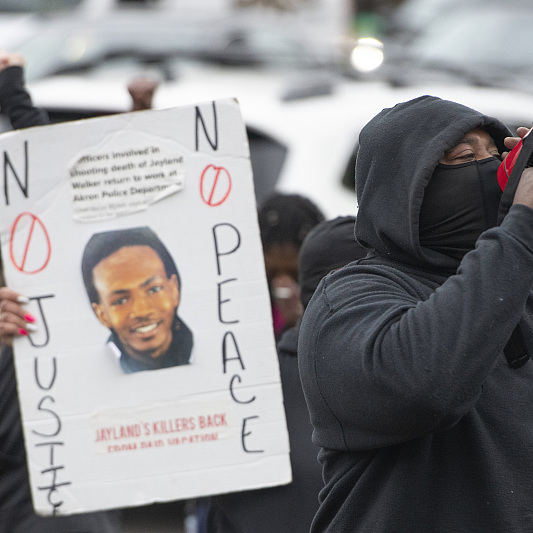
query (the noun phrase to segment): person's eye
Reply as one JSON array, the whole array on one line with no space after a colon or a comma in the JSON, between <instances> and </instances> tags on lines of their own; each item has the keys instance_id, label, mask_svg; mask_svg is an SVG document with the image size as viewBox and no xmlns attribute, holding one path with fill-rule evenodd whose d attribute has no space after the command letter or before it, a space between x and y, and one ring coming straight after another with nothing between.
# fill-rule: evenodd
<instances>
[{"instance_id":1,"label":"person's eye","mask_svg":"<svg viewBox=\"0 0 533 533\"><path fill-rule=\"evenodd\" d=\"M452 159L455 161L465 162L475 160L475 156L474 152L466 152L468 153L463 153L459 154Z\"/></svg>"},{"instance_id":2,"label":"person's eye","mask_svg":"<svg viewBox=\"0 0 533 533\"><path fill-rule=\"evenodd\" d=\"M443 162L447 164L459 164L475 160L475 153L472 149L466 148L462 148L460 149L456 149L449 152L445 157Z\"/></svg>"},{"instance_id":3,"label":"person's eye","mask_svg":"<svg viewBox=\"0 0 533 533\"><path fill-rule=\"evenodd\" d=\"M111 304L113 306L117 306L124 305L127 301L128 299L125 297L121 297L112 301Z\"/></svg>"},{"instance_id":4,"label":"person's eye","mask_svg":"<svg viewBox=\"0 0 533 533\"><path fill-rule=\"evenodd\" d=\"M162 285L158 285L156 286L150 287L148 291L149 294L157 293L163 290L163 286Z\"/></svg>"}]
</instances>

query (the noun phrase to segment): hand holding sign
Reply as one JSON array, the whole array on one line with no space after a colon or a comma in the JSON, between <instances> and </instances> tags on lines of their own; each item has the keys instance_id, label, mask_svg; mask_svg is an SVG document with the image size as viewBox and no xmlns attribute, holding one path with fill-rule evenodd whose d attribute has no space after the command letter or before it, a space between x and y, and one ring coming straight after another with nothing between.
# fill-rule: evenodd
<instances>
[{"instance_id":1,"label":"hand holding sign","mask_svg":"<svg viewBox=\"0 0 533 533\"><path fill-rule=\"evenodd\" d=\"M11 345L15 336L20 336L27 335L29 331L36 331L35 317L26 311L22 305L29 302L28 298L6 287L0 289L0 343L7 345Z\"/></svg>"}]
</instances>

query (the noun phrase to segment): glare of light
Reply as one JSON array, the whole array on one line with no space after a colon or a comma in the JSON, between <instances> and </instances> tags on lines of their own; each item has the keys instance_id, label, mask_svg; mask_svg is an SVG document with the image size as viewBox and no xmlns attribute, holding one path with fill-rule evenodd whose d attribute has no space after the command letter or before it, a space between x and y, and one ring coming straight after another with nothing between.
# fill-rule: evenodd
<instances>
[{"instance_id":1,"label":"glare of light","mask_svg":"<svg viewBox=\"0 0 533 533\"><path fill-rule=\"evenodd\" d=\"M375 38L360 38L351 53L351 62L353 67L360 72L370 72L380 67L384 60L383 47L383 43Z\"/></svg>"},{"instance_id":2,"label":"glare of light","mask_svg":"<svg viewBox=\"0 0 533 533\"><path fill-rule=\"evenodd\" d=\"M75 63L80 61L83 59L87 52L89 44L87 36L81 35L75 35L68 40L65 46L63 53L64 58L67 62L71 63Z\"/></svg>"}]
</instances>

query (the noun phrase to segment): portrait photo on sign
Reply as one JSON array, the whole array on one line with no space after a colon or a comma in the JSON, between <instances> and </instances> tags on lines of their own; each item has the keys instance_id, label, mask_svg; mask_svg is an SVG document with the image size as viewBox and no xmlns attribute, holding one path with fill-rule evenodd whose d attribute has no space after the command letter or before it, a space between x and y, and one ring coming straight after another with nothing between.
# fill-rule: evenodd
<instances>
[{"instance_id":1,"label":"portrait photo on sign","mask_svg":"<svg viewBox=\"0 0 533 533\"><path fill-rule=\"evenodd\" d=\"M84 284L90 304L96 317L110 332L107 342L110 351L117 359L124 373L167 368L189 364L193 345L193 333L178 314L182 284L176 264L167 248L151 228L144 226L96 233L91 236L84 249L81 267Z\"/></svg>"}]
</instances>

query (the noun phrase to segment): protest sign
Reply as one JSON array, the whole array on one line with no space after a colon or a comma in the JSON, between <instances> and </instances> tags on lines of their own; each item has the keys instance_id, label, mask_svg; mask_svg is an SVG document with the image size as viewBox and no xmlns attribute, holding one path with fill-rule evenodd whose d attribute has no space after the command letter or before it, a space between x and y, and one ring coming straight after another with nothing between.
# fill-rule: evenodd
<instances>
[{"instance_id":1,"label":"protest sign","mask_svg":"<svg viewBox=\"0 0 533 533\"><path fill-rule=\"evenodd\" d=\"M3 193L0 221L2 255L7 285L31 299L25 309L36 317L37 330L15 340L14 353L21 411L34 507L39 514L70 514L284 484L291 480L287 431L258 224L246 133L236 100L226 99L187 107L133 113L5 133L1 136Z\"/></svg>"}]
</instances>

